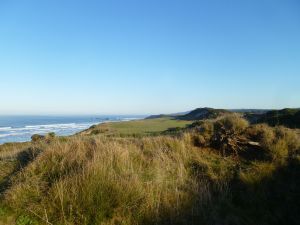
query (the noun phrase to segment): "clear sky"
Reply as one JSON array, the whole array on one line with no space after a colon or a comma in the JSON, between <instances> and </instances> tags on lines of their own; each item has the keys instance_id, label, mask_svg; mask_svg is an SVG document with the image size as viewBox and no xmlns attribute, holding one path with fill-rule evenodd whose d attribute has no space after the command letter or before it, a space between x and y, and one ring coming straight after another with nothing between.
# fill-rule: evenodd
<instances>
[{"instance_id":1,"label":"clear sky","mask_svg":"<svg viewBox=\"0 0 300 225\"><path fill-rule=\"evenodd\" d=\"M279 0L208 0L204 1L198 0L134 0L79 1L73 0L0 0L0 114L146 114L176 112L207 106L219 108L269 108L300 107L300 0Z\"/></svg>"}]
</instances>

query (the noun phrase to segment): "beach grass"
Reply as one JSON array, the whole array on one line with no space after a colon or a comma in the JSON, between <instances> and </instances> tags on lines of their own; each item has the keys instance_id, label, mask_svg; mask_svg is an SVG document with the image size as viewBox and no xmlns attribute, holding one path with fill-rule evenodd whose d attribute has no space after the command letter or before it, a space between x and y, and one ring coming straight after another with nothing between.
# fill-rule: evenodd
<instances>
[{"instance_id":1,"label":"beach grass","mask_svg":"<svg viewBox=\"0 0 300 225\"><path fill-rule=\"evenodd\" d=\"M102 124L91 128L82 134L62 138L54 136L21 144L10 144L1 146L1 190L0 224L12 224L25 225L32 224L79 225L111 225L115 224L126 225L159 225L176 224L180 225L255 224L296 224L300 219L297 209L300 203L299 195L300 145L299 136L295 130L279 127L270 127L266 125L250 125L243 119L235 115L214 120L201 121L181 130L180 134L147 135L179 125L177 121L161 119ZM257 141L256 147L248 146L246 140ZM101 132L97 134L91 131L101 128ZM114 135L109 135L111 128L115 131ZM182 122L180 126L184 127L189 123ZM243 148L232 149L236 144ZM131 134L141 134L138 139ZM243 140L247 145L239 145Z\"/></svg>"}]
</instances>

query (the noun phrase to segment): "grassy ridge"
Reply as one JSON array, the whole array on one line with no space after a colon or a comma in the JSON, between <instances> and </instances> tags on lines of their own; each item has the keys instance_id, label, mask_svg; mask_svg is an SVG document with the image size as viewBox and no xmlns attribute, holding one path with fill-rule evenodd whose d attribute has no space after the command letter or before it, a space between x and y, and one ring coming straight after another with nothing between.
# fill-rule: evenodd
<instances>
[{"instance_id":1,"label":"grassy ridge","mask_svg":"<svg viewBox=\"0 0 300 225\"><path fill-rule=\"evenodd\" d=\"M273 224L297 224L300 219L298 212L300 202L300 183L299 179L300 163L299 149L300 145L299 136L294 130L281 127L270 127L266 125L250 125L238 116L230 116L219 119L194 123L187 128L180 130L177 135L147 135L172 127L178 127L178 121L161 119L150 121L137 121L106 124L95 126L82 134L66 138L50 137L21 145L7 145L0 148L3 155L2 160L11 166L3 175L6 185L2 192L2 203L14 210L1 217L9 221L13 214L18 225L33 224L67 224L71 225L114 224L141 224L145 225L160 224ZM132 134L140 134L141 138L134 138ZM127 136L120 138L120 134ZM179 125L185 127L184 123Z\"/></svg>"},{"instance_id":2,"label":"grassy ridge","mask_svg":"<svg viewBox=\"0 0 300 225\"><path fill-rule=\"evenodd\" d=\"M283 125L292 128L300 128L300 109L287 109L289 108L281 110L276 110L270 111L263 115L262 116L259 120L259 122L262 122L267 123L272 126L281 125Z\"/></svg>"}]
</instances>

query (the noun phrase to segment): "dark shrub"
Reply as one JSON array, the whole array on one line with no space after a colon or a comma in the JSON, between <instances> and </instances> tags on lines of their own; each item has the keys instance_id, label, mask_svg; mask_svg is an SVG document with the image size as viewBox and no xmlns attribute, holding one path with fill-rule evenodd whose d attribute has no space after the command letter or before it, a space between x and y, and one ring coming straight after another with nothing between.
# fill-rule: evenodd
<instances>
[{"instance_id":1,"label":"dark shrub","mask_svg":"<svg viewBox=\"0 0 300 225\"><path fill-rule=\"evenodd\" d=\"M89 128L91 129L95 129L97 126L98 125L93 125Z\"/></svg>"},{"instance_id":2,"label":"dark shrub","mask_svg":"<svg viewBox=\"0 0 300 225\"><path fill-rule=\"evenodd\" d=\"M35 134L31 136L31 137L32 142L37 142L41 141L45 139L45 136L43 135Z\"/></svg>"},{"instance_id":3,"label":"dark shrub","mask_svg":"<svg viewBox=\"0 0 300 225\"><path fill-rule=\"evenodd\" d=\"M51 138L53 138L57 135L53 132L50 132L50 134L49 132L47 136Z\"/></svg>"}]
</instances>

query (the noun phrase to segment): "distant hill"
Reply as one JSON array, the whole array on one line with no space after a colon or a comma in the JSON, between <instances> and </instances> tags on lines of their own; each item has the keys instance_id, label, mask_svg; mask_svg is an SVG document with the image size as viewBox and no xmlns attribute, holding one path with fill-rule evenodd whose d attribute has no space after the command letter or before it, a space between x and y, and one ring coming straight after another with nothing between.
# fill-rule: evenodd
<instances>
[{"instance_id":1,"label":"distant hill","mask_svg":"<svg viewBox=\"0 0 300 225\"><path fill-rule=\"evenodd\" d=\"M170 114L166 114L152 115L146 118L146 119L150 119L167 118L167 117L179 120L195 120L212 119L216 118L222 115L232 113L230 111L222 109L217 109L206 107L204 108L198 108L194 110L186 112Z\"/></svg>"},{"instance_id":2,"label":"distant hill","mask_svg":"<svg viewBox=\"0 0 300 225\"><path fill-rule=\"evenodd\" d=\"M145 118L146 119L155 119L162 118L171 117L175 118L177 116L185 115L189 113L190 112L192 111L188 111L186 112L182 112L169 114L165 114L151 115Z\"/></svg>"},{"instance_id":3,"label":"distant hill","mask_svg":"<svg viewBox=\"0 0 300 225\"><path fill-rule=\"evenodd\" d=\"M165 114L160 114L158 115L151 115L145 118L146 119L156 119L161 118L172 117L172 116Z\"/></svg>"},{"instance_id":4,"label":"distant hill","mask_svg":"<svg viewBox=\"0 0 300 225\"><path fill-rule=\"evenodd\" d=\"M185 120L198 120L209 119L213 119L226 114L231 114L232 112L222 109L215 109L206 107L204 108L198 108L185 115L177 116L176 115L176 119Z\"/></svg>"},{"instance_id":5,"label":"distant hill","mask_svg":"<svg viewBox=\"0 0 300 225\"><path fill-rule=\"evenodd\" d=\"M168 114L153 115L146 118L147 119L170 118L181 120L188 120L190 121L195 120L214 119L225 114L238 113L242 114L244 118L248 120L251 124L260 123L266 123L272 126L281 125L291 128L300 128L300 109L295 108L295 109L288 108L280 110L256 109L233 109L229 110L221 109L217 109L207 107L203 108L198 108L194 110L187 112Z\"/></svg>"},{"instance_id":6,"label":"distant hill","mask_svg":"<svg viewBox=\"0 0 300 225\"><path fill-rule=\"evenodd\" d=\"M273 110L266 113L258 117L257 122L258 123L266 123L272 126L281 125L291 128L300 128L300 111L299 107L298 109L285 108L287 109L277 110Z\"/></svg>"},{"instance_id":7,"label":"distant hill","mask_svg":"<svg viewBox=\"0 0 300 225\"><path fill-rule=\"evenodd\" d=\"M244 113L259 114L263 114L269 111L272 111L269 109L230 109L229 111L237 113Z\"/></svg>"}]
</instances>

